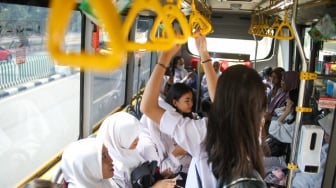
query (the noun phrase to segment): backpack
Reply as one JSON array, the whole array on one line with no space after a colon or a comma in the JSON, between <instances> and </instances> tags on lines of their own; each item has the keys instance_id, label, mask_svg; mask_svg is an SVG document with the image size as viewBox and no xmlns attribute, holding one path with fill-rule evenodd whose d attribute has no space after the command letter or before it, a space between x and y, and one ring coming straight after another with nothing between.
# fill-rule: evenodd
<instances>
[{"instance_id":1,"label":"backpack","mask_svg":"<svg viewBox=\"0 0 336 188\"><path fill-rule=\"evenodd\" d=\"M157 178L156 177L157 161L150 161L152 162L147 161L146 162L135 168L131 173L131 179L132 187L135 188L147 188L151 186L155 183Z\"/></svg>"},{"instance_id":2,"label":"backpack","mask_svg":"<svg viewBox=\"0 0 336 188\"><path fill-rule=\"evenodd\" d=\"M267 188L266 184L257 171L254 171L253 176L254 177L242 177L235 179L228 183L224 183L220 178L217 182L217 188Z\"/></svg>"}]
</instances>

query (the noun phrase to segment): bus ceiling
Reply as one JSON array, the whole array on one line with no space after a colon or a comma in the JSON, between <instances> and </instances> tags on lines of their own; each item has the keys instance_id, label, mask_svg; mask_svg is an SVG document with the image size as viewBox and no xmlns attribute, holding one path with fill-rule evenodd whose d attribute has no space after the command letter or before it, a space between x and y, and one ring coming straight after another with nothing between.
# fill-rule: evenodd
<instances>
[{"instance_id":1,"label":"bus ceiling","mask_svg":"<svg viewBox=\"0 0 336 188\"><path fill-rule=\"evenodd\" d=\"M210 19L216 19L223 18L225 21L225 16L228 16L238 14L241 20L239 21L248 22L250 18L249 17L251 14L256 12L261 14L272 15L283 15L284 11L292 9L293 0L225 0L195 0L196 7L202 14L206 16ZM296 24L306 25L310 25L315 23L326 14L329 14L332 18L336 19L336 0L298 0L298 8L296 20ZM29 5L45 7L49 7L50 0L31 0L27 1L17 0L4 0L0 3L9 3L25 5ZM181 8L187 17L190 13L192 0L181 0ZM160 0L163 5L168 1L164 0ZM149 15L148 11L144 11L144 15ZM80 0L77 1L80 3ZM127 1L131 0L124 0Z\"/></svg>"}]
</instances>

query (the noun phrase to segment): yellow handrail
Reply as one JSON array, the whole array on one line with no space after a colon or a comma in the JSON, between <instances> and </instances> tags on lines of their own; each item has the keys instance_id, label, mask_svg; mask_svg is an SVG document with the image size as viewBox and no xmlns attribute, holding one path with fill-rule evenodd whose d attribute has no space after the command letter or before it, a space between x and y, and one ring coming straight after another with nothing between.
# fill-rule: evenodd
<instances>
[{"instance_id":1,"label":"yellow handrail","mask_svg":"<svg viewBox=\"0 0 336 188\"><path fill-rule=\"evenodd\" d=\"M288 14L286 11L284 18L284 19L279 26L274 36L275 39L284 40L290 40L294 39L294 33L292 28L289 22L288 21ZM285 31L284 33L283 28L286 28L287 27L289 31L288 35L285 35Z\"/></svg>"},{"instance_id":2,"label":"yellow handrail","mask_svg":"<svg viewBox=\"0 0 336 188\"><path fill-rule=\"evenodd\" d=\"M77 2L76 0L70 0L64 1L56 0L52 0L50 6L51 7L48 22L49 23L47 27L48 33L47 45L50 53L55 60L61 65L66 65L78 67L84 69L102 71L112 70L120 67L126 54L124 42L121 37L122 35L121 31L115 28L121 28L121 19L114 5L111 0L98 0L100 1L91 0L89 3L94 10L97 17L101 22L111 42L107 43L107 48L112 49L111 54L104 55L96 54L88 54L83 52L79 53L66 53L62 51L61 47L72 12Z\"/></svg>"},{"instance_id":3,"label":"yellow handrail","mask_svg":"<svg viewBox=\"0 0 336 188\"><path fill-rule=\"evenodd\" d=\"M200 29L200 33L203 35L206 35L210 33L213 29L211 24L207 18L200 14L196 8L195 1L196 0L192 0L191 3L191 12L189 20L189 24L191 29L192 35L193 37L197 37L197 34L194 32L199 29Z\"/></svg>"},{"instance_id":4,"label":"yellow handrail","mask_svg":"<svg viewBox=\"0 0 336 188\"><path fill-rule=\"evenodd\" d=\"M268 36L269 30L270 28L268 24L268 19L264 18L267 16L263 14L260 16L262 16L261 19L261 23L259 27L260 27L260 34L259 32L260 36L261 36L263 37Z\"/></svg>"},{"instance_id":5,"label":"yellow handrail","mask_svg":"<svg viewBox=\"0 0 336 188\"><path fill-rule=\"evenodd\" d=\"M163 7L163 10L166 16L165 15L164 19L167 19L168 26L163 25L163 30L161 31L165 34L162 35L166 36L167 34L164 33L165 31L166 27L172 27L174 21L175 21L180 24L179 25L179 29L181 30L181 34L175 36L175 43L180 44L186 43L188 39L191 35L191 31L187 20L185 16L179 7L181 7L177 4L178 5L173 4L171 0L167 0L167 4ZM155 28L160 28L161 24L161 20L156 19L153 25L153 28L150 33L150 39L153 41L157 41L159 37L155 36L157 32ZM176 2L179 3L179 2L180 1Z\"/></svg>"},{"instance_id":6,"label":"yellow handrail","mask_svg":"<svg viewBox=\"0 0 336 188\"><path fill-rule=\"evenodd\" d=\"M279 28L280 24L279 22L279 18L280 17L276 16L274 21L270 28L269 27L269 31L268 36L274 38L275 34L275 31ZM283 31L280 31L281 33L279 34L283 35L283 33L282 33Z\"/></svg>"},{"instance_id":7,"label":"yellow handrail","mask_svg":"<svg viewBox=\"0 0 336 188\"><path fill-rule=\"evenodd\" d=\"M150 40L144 43L138 43L134 41L128 41L128 34L130 33L133 23L136 19L137 15L144 10L149 10L155 12L157 15L155 22L161 23L165 26L168 26L170 24L166 18L166 15L163 8L158 0L135 0L133 3L131 8L123 24L122 29L123 38L126 42L125 48L130 51L135 51L140 49L153 50L167 50L171 48L175 43L175 34L172 27L165 27L165 36L158 38L154 41ZM153 27L151 33L155 33L158 27Z\"/></svg>"},{"instance_id":8,"label":"yellow handrail","mask_svg":"<svg viewBox=\"0 0 336 188\"><path fill-rule=\"evenodd\" d=\"M256 15L254 12L251 16L251 23L249 28L248 31L249 34L254 35L256 32L256 27L257 23L256 19Z\"/></svg>"}]
</instances>

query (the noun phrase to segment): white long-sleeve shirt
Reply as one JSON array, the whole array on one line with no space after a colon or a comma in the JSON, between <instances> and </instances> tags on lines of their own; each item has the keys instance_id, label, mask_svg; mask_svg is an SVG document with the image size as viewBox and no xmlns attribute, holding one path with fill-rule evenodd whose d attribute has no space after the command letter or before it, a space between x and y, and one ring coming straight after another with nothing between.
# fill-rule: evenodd
<instances>
[{"instance_id":1,"label":"white long-sleeve shirt","mask_svg":"<svg viewBox=\"0 0 336 188\"><path fill-rule=\"evenodd\" d=\"M141 155L144 159L149 161L156 160L158 163L161 172L169 168L170 168L172 172L176 173L180 171L182 165L182 172L187 173L190 163L192 157L188 154L184 155L175 157L172 153L176 147L176 143L172 137L164 133L160 132L158 125L151 120L144 114L140 121L142 124L140 137L137 149ZM159 105L163 108L167 110L175 111L175 109L168 104L161 98L159 98Z\"/></svg>"},{"instance_id":2,"label":"white long-sleeve shirt","mask_svg":"<svg viewBox=\"0 0 336 188\"><path fill-rule=\"evenodd\" d=\"M216 187L216 179L213 174L210 167L207 162L208 157L203 144L206 135L207 129L207 118L203 118L198 120L194 120L189 118L183 118L183 116L176 112L170 111L165 111L160 121L160 130L165 133L173 137L179 146L180 146L192 155L192 161L189 168L187 180L186 184L186 188L195 188L199 187L198 182L196 171L196 167L198 172L203 188L209 188Z\"/></svg>"},{"instance_id":3,"label":"white long-sleeve shirt","mask_svg":"<svg viewBox=\"0 0 336 188\"><path fill-rule=\"evenodd\" d=\"M277 139L281 142L286 143L292 143L293 136L294 132L295 121L292 123L291 124L279 122L278 120L272 120L270 124L269 130L269 134L276 138ZM289 114L286 118L285 120L291 119L294 116L291 114Z\"/></svg>"}]
</instances>

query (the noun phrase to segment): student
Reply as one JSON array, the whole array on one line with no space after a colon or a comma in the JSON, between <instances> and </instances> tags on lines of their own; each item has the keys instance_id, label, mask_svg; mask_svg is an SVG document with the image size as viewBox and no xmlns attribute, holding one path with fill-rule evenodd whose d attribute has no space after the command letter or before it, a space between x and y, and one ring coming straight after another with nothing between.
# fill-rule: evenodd
<instances>
[{"instance_id":1,"label":"student","mask_svg":"<svg viewBox=\"0 0 336 188\"><path fill-rule=\"evenodd\" d=\"M217 81L217 75L211 64L211 59L206 47L206 41L204 36L199 35L195 40L196 44L207 79L210 97L213 102L209 115L209 119L206 118L195 120L185 117L176 112L163 110L158 104L157 99L159 95L160 85L160 81L170 60L179 49L179 45L170 50L166 51L161 54L157 64L146 86L143 96L141 106L141 110L158 125L162 132L174 137L175 141L193 157L188 173L186 188L200 187L207 188L226 185L244 185L250 187L266 187L259 174L263 175L262 152L259 142L260 123L264 112L266 103L265 88L257 72L254 70L242 65L233 66L224 71Z\"/></svg>"},{"instance_id":2,"label":"student","mask_svg":"<svg viewBox=\"0 0 336 188\"><path fill-rule=\"evenodd\" d=\"M165 102L174 107L174 109L185 117L189 117L193 119L197 118L197 114L193 113L193 106L194 96L193 89L189 86L185 84L181 83L176 83L171 86L171 87L168 92L166 97Z\"/></svg>"},{"instance_id":3,"label":"student","mask_svg":"<svg viewBox=\"0 0 336 188\"><path fill-rule=\"evenodd\" d=\"M185 66L183 57L179 56L175 56L173 59L172 63L173 67L174 75L174 83L184 83L188 85L190 85L192 81L192 77L194 73L193 72L189 72L185 69L184 64Z\"/></svg>"},{"instance_id":4,"label":"student","mask_svg":"<svg viewBox=\"0 0 336 188\"><path fill-rule=\"evenodd\" d=\"M280 168L275 171L278 172L282 172L280 169L284 169L287 168L286 161L288 161L290 152L290 143L292 143L293 136L295 127L295 123L296 113L295 109L297 105L298 101L298 90L296 89L289 92L289 95L286 101L286 107L274 109L277 115L277 119L273 119L270 124L269 131L269 135L267 139L265 144L267 144L264 152L267 157L264 158L265 171L267 175L265 179L267 183L273 183L279 185L286 185L282 183L285 178L281 176L274 176L274 168ZM277 177L279 181L275 181L274 177Z\"/></svg>"},{"instance_id":5,"label":"student","mask_svg":"<svg viewBox=\"0 0 336 188\"><path fill-rule=\"evenodd\" d=\"M86 138L74 142L69 145L64 151L62 155L61 166L62 171L68 188L88 187L103 188L118 188L117 184L111 179L114 175L113 161L111 158L107 149L103 144L103 143L94 138Z\"/></svg>"},{"instance_id":6,"label":"student","mask_svg":"<svg viewBox=\"0 0 336 188\"><path fill-rule=\"evenodd\" d=\"M143 157L147 160L157 160L160 167L160 171L162 172L168 169L170 169L174 174L179 173L185 177L188 170L191 159L191 156L179 146L176 143L172 137L166 134L160 132L158 125L157 125L144 114L140 120L143 126L142 131L141 138L145 137L139 144L139 149ZM165 102L158 100L161 107L167 110L177 111L181 114L186 117L195 118L196 116L192 113L193 101L193 92L192 88L185 84L181 83L176 83L171 86L168 92ZM180 185L183 185L182 181Z\"/></svg>"},{"instance_id":7,"label":"student","mask_svg":"<svg viewBox=\"0 0 336 188\"><path fill-rule=\"evenodd\" d=\"M279 108L285 106L286 101L291 90L298 89L299 83L299 76L298 72L292 71L287 71L282 73L282 76L280 84L281 84L281 90L272 98L270 103L268 106L268 111L269 112L265 113L265 120L267 121L271 121L272 117L276 115L274 110L277 108Z\"/></svg>"},{"instance_id":8,"label":"student","mask_svg":"<svg viewBox=\"0 0 336 188\"><path fill-rule=\"evenodd\" d=\"M115 174L113 178L120 187L125 188L132 188L131 175L132 171L146 161L141 156L136 149L139 139L140 128L140 124L139 120L132 115L128 113L124 112L117 112L106 118L99 129L98 133L96 138L104 143L109 150L111 156L113 157L115 166ZM174 187L176 181L168 179L156 182L152 187Z\"/></svg>"},{"instance_id":9,"label":"student","mask_svg":"<svg viewBox=\"0 0 336 188\"><path fill-rule=\"evenodd\" d=\"M281 93L282 89L281 88L281 81L283 72L285 72L285 70L281 67L275 67L271 72L271 83L272 87L268 95L267 94L268 105L272 100L272 99L280 93Z\"/></svg>"},{"instance_id":10,"label":"student","mask_svg":"<svg viewBox=\"0 0 336 188\"><path fill-rule=\"evenodd\" d=\"M278 118L271 121L269 129L269 134L281 142L286 143L292 143L292 139L295 127L295 122L296 114L295 107L297 106L298 98L298 90L296 89L289 92L289 95L286 101L286 106L282 108L277 108L275 111L277 112Z\"/></svg>"},{"instance_id":11,"label":"student","mask_svg":"<svg viewBox=\"0 0 336 188\"><path fill-rule=\"evenodd\" d=\"M271 67L268 66L264 68L262 72L262 80L266 87L266 94L268 97L273 87L272 80L272 67Z\"/></svg>"}]
</instances>

